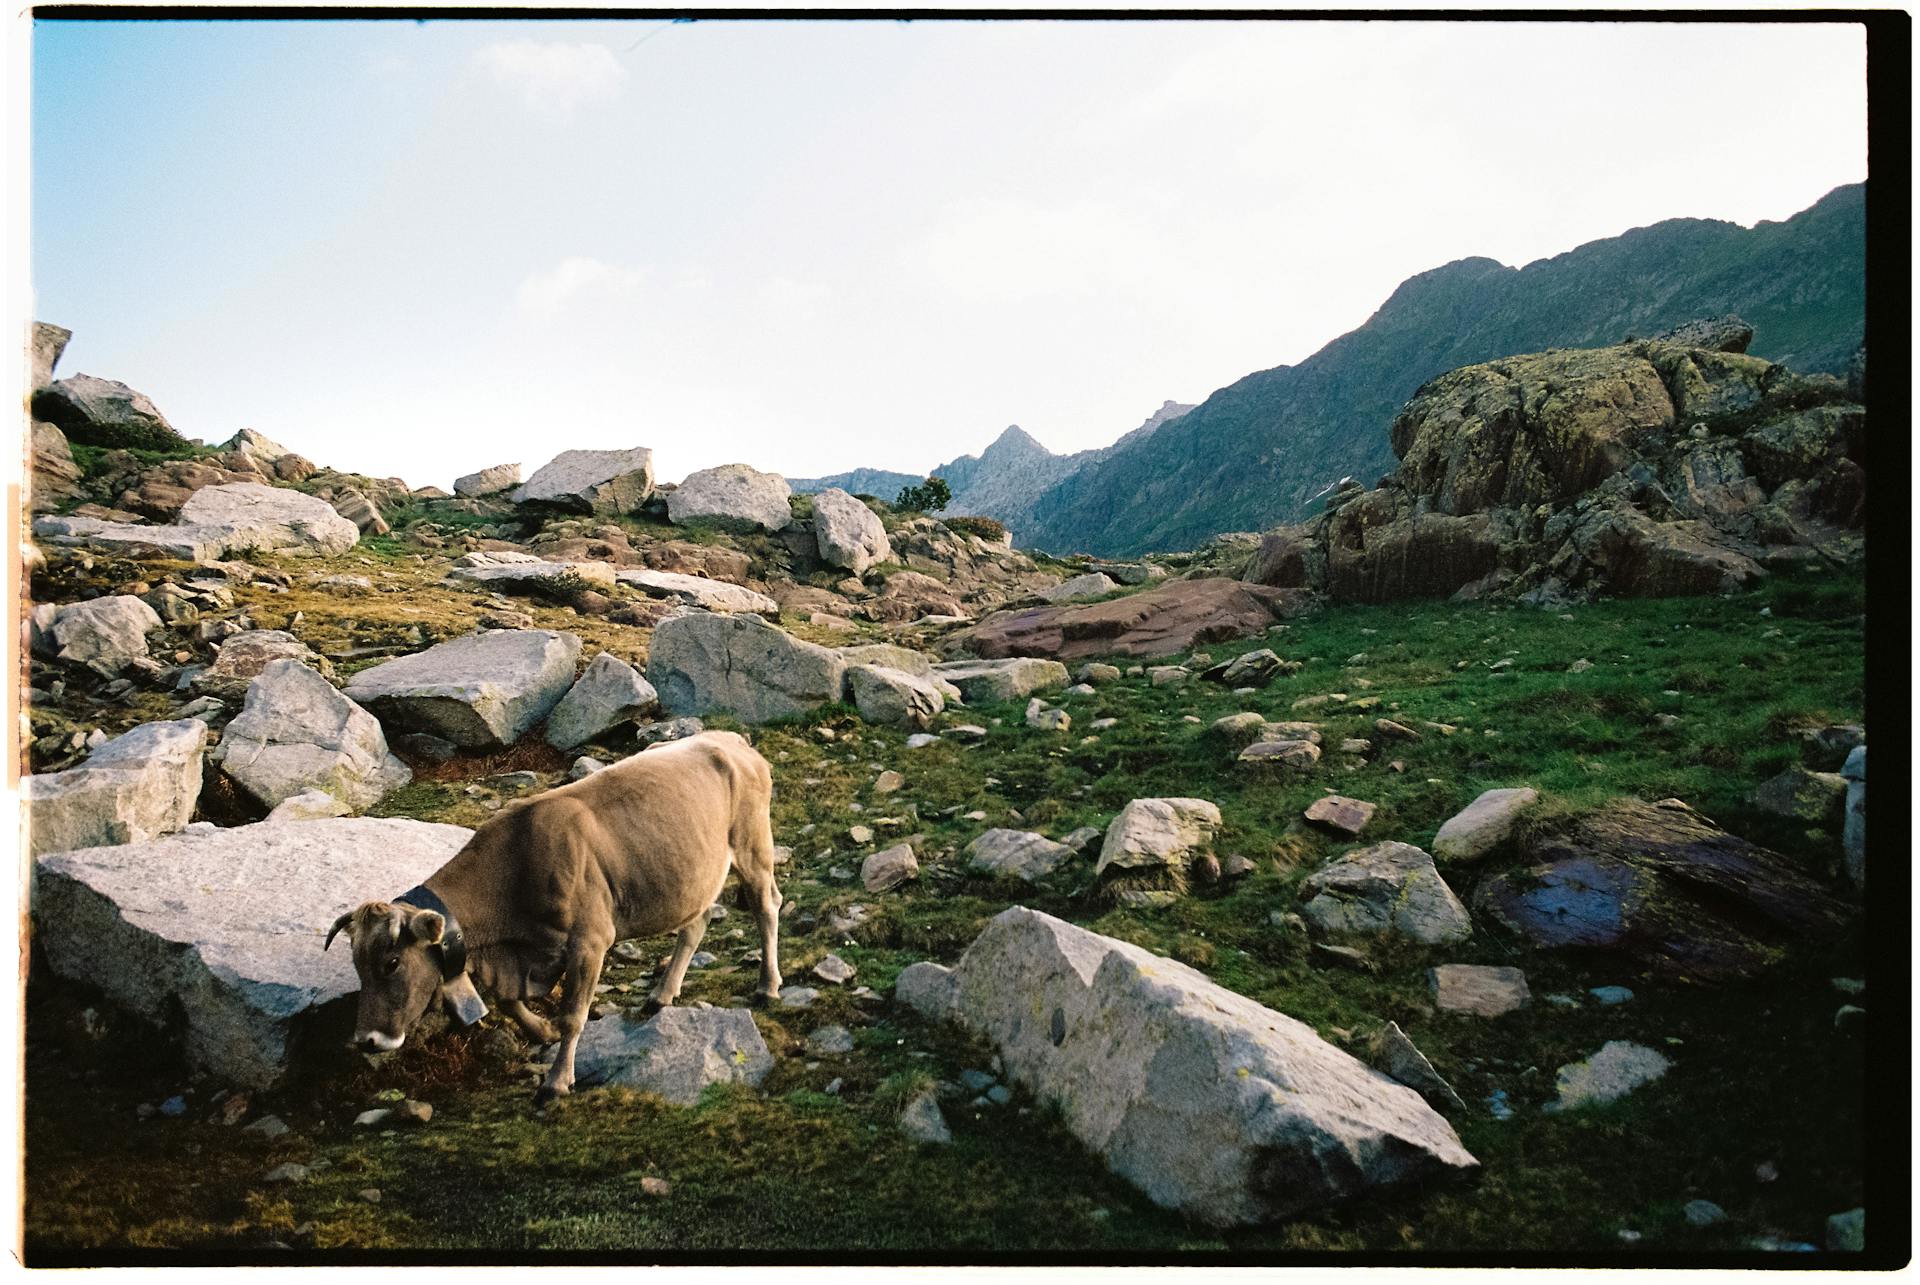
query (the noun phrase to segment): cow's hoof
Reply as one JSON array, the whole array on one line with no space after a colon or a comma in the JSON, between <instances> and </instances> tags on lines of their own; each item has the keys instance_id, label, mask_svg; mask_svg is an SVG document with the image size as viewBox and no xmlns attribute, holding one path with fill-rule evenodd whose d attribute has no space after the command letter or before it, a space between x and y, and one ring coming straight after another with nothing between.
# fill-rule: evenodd
<instances>
[{"instance_id":1,"label":"cow's hoof","mask_svg":"<svg viewBox=\"0 0 1920 1285\"><path fill-rule=\"evenodd\" d=\"M776 1003L780 997L778 988L770 989L760 988L755 991L752 998L753 1005L763 1007Z\"/></svg>"},{"instance_id":2,"label":"cow's hoof","mask_svg":"<svg viewBox=\"0 0 1920 1285\"><path fill-rule=\"evenodd\" d=\"M558 1089L543 1083L536 1091L534 1098L534 1104L537 1108L549 1105L559 1097L567 1095L569 1091L565 1089Z\"/></svg>"},{"instance_id":3,"label":"cow's hoof","mask_svg":"<svg viewBox=\"0 0 1920 1285\"><path fill-rule=\"evenodd\" d=\"M650 1017L656 1014L668 1005L669 1001L664 1001L657 996L650 996L640 1005L640 1011L643 1016Z\"/></svg>"}]
</instances>

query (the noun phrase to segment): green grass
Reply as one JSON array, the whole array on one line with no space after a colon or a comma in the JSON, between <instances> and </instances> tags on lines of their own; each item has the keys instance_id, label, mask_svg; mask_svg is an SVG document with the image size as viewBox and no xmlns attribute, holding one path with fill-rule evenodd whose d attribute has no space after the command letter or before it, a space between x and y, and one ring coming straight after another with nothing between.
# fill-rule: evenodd
<instances>
[{"instance_id":1,"label":"green grass","mask_svg":"<svg viewBox=\"0 0 1920 1285\"><path fill-rule=\"evenodd\" d=\"M1763 1233L1819 1243L1825 1216L1862 1203L1861 1043L1833 1030L1834 976L1864 976L1861 940L1800 948L1766 977L1711 990L1662 982L1612 962L1529 952L1484 924L1463 947L1442 953L1376 950L1377 974L1322 966L1304 937L1280 924L1306 874L1348 846L1301 827L1300 811L1330 788L1380 805L1363 839L1429 843L1438 825L1488 787L1533 785L1556 816L1624 795L1682 798L1729 828L1824 873L1837 861L1837 838L1753 810L1747 794L1799 754L1798 727L1863 718L1863 589L1858 577L1823 573L1729 598L1593 604L1566 613L1447 603L1331 609L1265 637L1205 648L1215 660L1267 645L1304 668L1245 698L1201 682L1157 690L1134 678L1064 701L1074 726L1060 735L1025 728L1021 702L952 712L989 729L984 745L904 748L904 731L870 727L839 705L753 734L775 771L775 840L788 846L781 962L790 986L830 951L859 971L806 1010L773 1009L755 1017L778 1061L761 1093L724 1092L684 1109L626 1092L588 1091L540 1116L529 1106L533 1079L475 1057L470 1034L418 1039L385 1065L306 1082L262 1102L296 1127L277 1144L199 1121L206 1086L186 1119L131 1125L133 1105L178 1092L185 1074L151 1049L133 1058L75 1033L84 993L37 978L29 1004L26 1236L29 1253L106 1246L227 1247L271 1236L302 1248L387 1247L992 1255L1059 1250L1099 1258L1215 1251L1621 1251L1629 1228L1643 1250L1723 1251ZM898 970L922 958L952 962L990 917L1022 903L1182 960L1357 1054L1386 1020L1403 1027L1469 1104L1452 1122L1483 1167L1471 1179L1378 1197L1259 1229L1220 1233L1156 1208L1084 1150L1049 1110L1021 1094L1005 1109L946 1104L954 1145L917 1147L892 1127L898 1106L930 1082L987 1066L992 1050L850 987L886 992ZM1115 909L1093 894L1091 859L1075 859L1035 887L967 871L963 847L989 825L1036 829L1057 838L1151 795L1200 795L1223 810L1217 852L1252 857L1256 872L1233 886L1197 887L1166 911ZM1350 735L1376 739L1374 759L1348 771L1336 752L1302 776L1248 775L1207 724L1238 709L1319 722L1329 750ZM1674 1059L1669 1077L1608 1109L1543 1116L1556 1069L1615 1039L1639 1040ZM1535 1006L1491 1023L1434 1012L1425 969L1443 961L1517 964L1527 969ZM682 1003L743 1004L755 981L751 920L736 910L702 942L719 962L690 973ZM833 872L913 835L923 876L896 892L872 894ZM452 780L420 782L384 801L381 812L475 823L485 811ZM349 1122L383 1088L402 1088L437 1105L424 1131L368 1136ZM836 1021L855 1032L854 1053L816 1061L803 1048L807 1032ZM1629 1005L1559 1008L1543 998L1609 983L1636 990ZM309 1184L267 1190L257 1176L282 1159L331 1161ZM652 967L611 963L609 999L636 1004ZM1731 1217L1715 1229L1687 1228L1678 1211L1693 1198L1715 1200ZM1462 898L1503 859L1444 872ZM1378 741L1378 716L1423 730L1417 742ZM1296 714L1296 699L1336 692L1349 703ZM881 766L906 774L899 794L871 792ZM1497 1122L1484 1104L1499 1089L1520 1113ZM830 921L858 903L865 922L836 934ZM665 1198L639 1194L649 1175L674 1183ZM1105 715L1121 722L1087 744L1088 723ZM866 846L846 837L855 822L875 829ZM1755 1181L1761 1161L1778 1166L1777 1182Z\"/></svg>"}]
</instances>

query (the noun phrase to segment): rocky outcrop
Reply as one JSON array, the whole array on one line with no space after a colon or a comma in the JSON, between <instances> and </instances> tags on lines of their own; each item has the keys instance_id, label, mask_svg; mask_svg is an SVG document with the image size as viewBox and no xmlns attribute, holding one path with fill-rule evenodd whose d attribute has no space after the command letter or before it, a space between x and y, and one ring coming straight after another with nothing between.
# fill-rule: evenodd
<instances>
[{"instance_id":1,"label":"rocky outcrop","mask_svg":"<svg viewBox=\"0 0 1920 1285\"><path fill-rule=\"evenodd\" d=\"M670 619L656 627L649 650L647 677L658 692L663 709L673 715L698 715L716 711L730 713L750 724L799 715L822 704L840 700L844 687L846 663L836 651L794 638L755 614L727 615L696 613Z\"/></svg>"},{"instance_id":2,"label":"rocky outcrop","mask_svg":"<svg viewBox=\"0 0 1920 1285\"><path fill-rule=\"evenodd\" d=\"M610 590L616 582L616 571L609 563L597 561L551 562L539 559L503 561L492 561L497 555L478 553L468 555L459 561L482 558L490 560L480 565L455 566L450 573L451 578L479 582L510 593L531 593L564 600L586 589Z\"/></svg>"},{"instance_id":3,"label":"rocky outcrop","mask_svg":"<svg viewBox=\"0 0 1920 1285\"><path fill-rule=\"evenodd\" d=\"M619 583L630 585L651 596L690 604L710 611L749 612L778 616L779 604L767 596L739 585L696 575L648 569L629 569L614 573Z\"/></svg>"},{"instance_id":4,"label":"rocky outcrop","mask_svg":"<svg viewBox=\"0 0 1920 1285\"><path fill-rule=\"evenodd\" d=\"M457 478L454 483L454 494L461 497L474 498L489 496L520 486L522 479L520 462L491 466Z\"/></svg>"},{"instance_id":5,"label":"rocky outcrop","mask_svg":"<svg viewBox=\"0 0 1920 1285\"><path fill-rule=\"evenodd\" d=\"M743 464L730 464L702 470L689 475L668 497L668 516L676 526L697 522L728 530L777 532L791 523L790 489L781 475L761 472Z\"/></svg>"},{"instance_id":6,"label":"rocky outcrop","mask_svg":"<svg viewBox=\"0 0 1920 1285\"><path fill-rule=\"evenodd\" d=\"M348 812L364 812L388 792L410 783L413 774L389 749L379 721L318 674L297 660L283 659L268 663L247 688L243 710L224 730L209 758L259 804L270 810L296 796L317 790L338 800Z\"/></svg>"},{"instance_id":7,"label":"rocky outcrop","mask_svg":"<svg viewBox=\"0 0 1920 1285\"><path fill-rule=\"evenodd\" d=\"M1073 577L1055 586L1038 590L1039 596L1054 604L1065 603L1100 597L1115 591L1120 587L1118 583L1104 573L1095 572Z\"/></svg>"},{"instance_id":8,"label":"rocky outcrop","mask_svg":"<svg viewBox=\"0 0 1920 1285\"><path fill-rule=\"evenodd\" d=\"M184 719L142 725L97 747L83 764L62 772L24 777L22 784L30 853L36 857L45 853L142 842L184 829L192 817L201 789L207 725L196 719Z\"/></svg>"},{"instance_id":9,"label":"rocky outcrop","mask_svg":"<svg viewBox=\"0 0 1920 1285\"><path fill-rule=\"evenodd\" d=\"M547 717L572 684L581 639L572 634L542 630L503 630L468 635L365 669L351 678L345 694L370 710L389 728L429 733L468 749L490 749L512 744Z\"/></svg>"},{"instance_id":10,"label":"rocky outcrop","mask_svg":"<svg viewBox=\"0 0 1920 1285\"><path fill-rule=\"evenodd\" d=\"M297 1052L343 1041L353 1017L347 999L359 988L349 951L320 949L334 916L365 900L391 897L429 877L467 842L470 830L404 819L338 818L189 831L154 840L47 855L37 861L32 902L35 936L55 973L89 984L138 1016L182 1034L190 1062L244 1088L267 1088L282 1080Z\"/></svg>"},{"instance_id":11,"label":"rocky outcrop","mask_svg":"<svg viewBox=\"0 0 1920 1285\"><path fill-rule=\"evenodd\" d=\"M52 384L53 372L73 334L70 330L50 323L36 321L32 324L30 338L30 381L28 390L31 395Z\"/></svg>"},{"instance_id":12,"label":"rocky outcrop","mask_svg":"<svg viewBox=\"0 0 1920 1285\"><path fill-rule=\"evenodd\" d=\"M774 1060L748 1009L666 1007L650 1017L623 1010L587 1025L575 1051L575 1089L615 1085L654 1094L678 1106L693 1106L707 1087L716 1084L739 1084L755 1089L774 1067Z\"/></svg>"},{"instance_id":13,"label":"rocky outcrop","mask_svg":"<svg viewBox=\"0 0 1920 1285\"><path fill-rule=\"evenodd\" d=\"M1417 1094L1320 1039L1311 1027L1216 985L1188 966L1017 906L995 917L944 980L901 977L899 992L921 1000L926 1015L955 1022L998 1048L1008 1080L1059 1111L1068 1128L1115 1172L1162 1206L1214 1227L1270 1222L1385 1188L1471 1170L1477 1164L1449 1125Z\"/></svg>"},{"instance_id":14,"label":"rocky outcrop","mask_svg":"<svg viewBox=\"0 0 1920 1285\"><path fill-rule=\"evenodd\" d=\"M1751 975L1779 958L1789 943L1833 934L1847 919L1847 908L1785 858L1727 833L1677 799L1653 804L1625 798L1526 841L1521 868L1482 882L1474 896L1475 912L1492 918L1533 946L1607 953L1666 975L1712 981Z\"/></svg>"},{"instance_id":15,"label":"rocky outcrop","mask_svg":"<svg viewBox=\"0 0 1920 1285\"><path fill-rule=\"evenodd\" d=\"M651 449L638 447L625 450L570 450L561 453L510 494L514 504L529 503L595 514L614 515L635 512L653 494L654 482Z\"/></svg>"},{"instance_id":16,"label":"rocky outcrop","mask_svg":"<svg viewBox=\"0 0 1920 1285\"><path fill-rule=\"evenodd\" d=\"M636 721L658 705L657 691L633 666L611 653L602 652L591 662L548 716L544 738L558 749L572 749L621 724Z\"/></svg>"},{"instance_id":17,"label":"rocky outcrop","mask_svg":"<svg viewBox=\"0 0 1920 1285\"><path fill-rule=\"evenodd\" d=\"M1042 656L1068 660L1111 654L1142 658L1170 656L1204 644L1249 636L1310 605L1310 595L1216 578L1170 581L1128 596L1089 605L1044 607L998 612L950 638L946 645L988 657Z\"/></svg>"},{"instance_id":18,"label":"rocky outcrop","mask_svg":"<svg viewBox=\"0 0 1920 1285\"><path fill-rule=\"evenodd\" d=\"M813 525L820 559L828 565L845 569L857 577L873 564L892 561L893 551L880 518L862 502L842 490L826 489L813 496Z\"/></svg>"},{"instance_id":19,"label":"rocky outcrop","mask_svg":"<svg viewBox=\"0 0 1920 1285\"><path fill-rule=\"evenodd\" d=\"M131 552L147 546L195 562L209 562L244 553L341 554L359 540L359 529L322 500L288 489L251 482L208 485L192 492L181 505L177 520L168 526L145 526L74 517L37 521L34 532L63 542L98 545Z\"/></svg>"},{"instance_id":20,"label":"rocky outcrop","mask_svg":"<svg viewBox=\"0 0 1920 1285\"><path fill-rule=\"evenodd\" d=\"M187 446L185 441L148 397L122 383L81 373L52 383L33 392L32 415L61 429L71 441L91 446L173 450Z\"/></svg>"},{"instance_id":21,"label":"rocky outcrop","mask_svg":"<svg viewBox=\"0 0 1920 1285\"><path fill-rule=\"evenodd\" d=\"M1832 376L1805 376L1743 353L1750 330L1736 318L1696 324L1647 340L1598 349L1554 350L1465 367L1427 383L1402 409L1389 430L1400 467L1374 490L1340 489L1319 518L1267 533L1245 576L1249 583L1320 590L1336 601L1380 602L1434 596L1529 595L1542 601L1598 595L1657 596L1726 592L1752 582L1787 549L1812 549L1817 557L1846 561L1861 553L1863 411Z\"/></svg>"}]
</instances>

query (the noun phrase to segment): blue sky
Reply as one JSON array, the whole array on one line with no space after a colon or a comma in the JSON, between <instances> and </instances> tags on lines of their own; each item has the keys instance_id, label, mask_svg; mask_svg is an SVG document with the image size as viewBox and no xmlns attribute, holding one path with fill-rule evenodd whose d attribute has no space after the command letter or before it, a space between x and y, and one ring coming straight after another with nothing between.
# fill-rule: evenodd
<instances>
[{"instance_id":1,"label":"blue sky","mask_svg":"<svg viewBox=\"0 0 1920 1285\"><path fill-rule=\"evenodd\" d=\"M1058 451L1107 444L1168 398L1192 401L1252 370L1298 360L1364 320L1405 276L1471 254L1518 264L1669 216L1782 219L1865 172L1864 37L1856 27L1589 24L436 22L36 23L33 54L32 251L36 315L76 331L60 370L118 378L148 393L182 432L214 441L251 425L322 463L427 484L506 459L534 468L563 448L652 445L662 478L734 459L800 476L866 465L917 470L982 446L1015 421Z\"/></svg>"}]
</instances>

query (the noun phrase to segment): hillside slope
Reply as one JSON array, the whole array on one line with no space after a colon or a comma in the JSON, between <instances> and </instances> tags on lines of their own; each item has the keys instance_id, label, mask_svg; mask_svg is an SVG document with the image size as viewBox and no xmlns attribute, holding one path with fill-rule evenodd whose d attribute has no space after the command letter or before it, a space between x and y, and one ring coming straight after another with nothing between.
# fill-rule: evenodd
<instances>
[{"instance_id":1,"label":"hillside slope","mask_svg":"<svg viewBox=\"0 0 1920 1285\"><path fill-rule=\"evenodd\" d=\"M1397 409L1426 381L1450 369L1514 353L1563 346L1602 346L1713 314L1736 312L1756 328L1752 353L1803 371L1842 371L1864 335L1864 184L1838 188L1792 219L1748 228L1722 221L1676 218L1516 269L1482 257L1461 260L1406 280L1366 323L1298 364L1249 374L1145 439L1122 444L1056 483L1031 505L1031 520L1015 526L1023 546L1114 555L1195 546L1220 531L1260 529L1303 516L1310 499L1346 475L1368 484L1395 464L1386 429Z\"/></svg>"}]
</instances>

